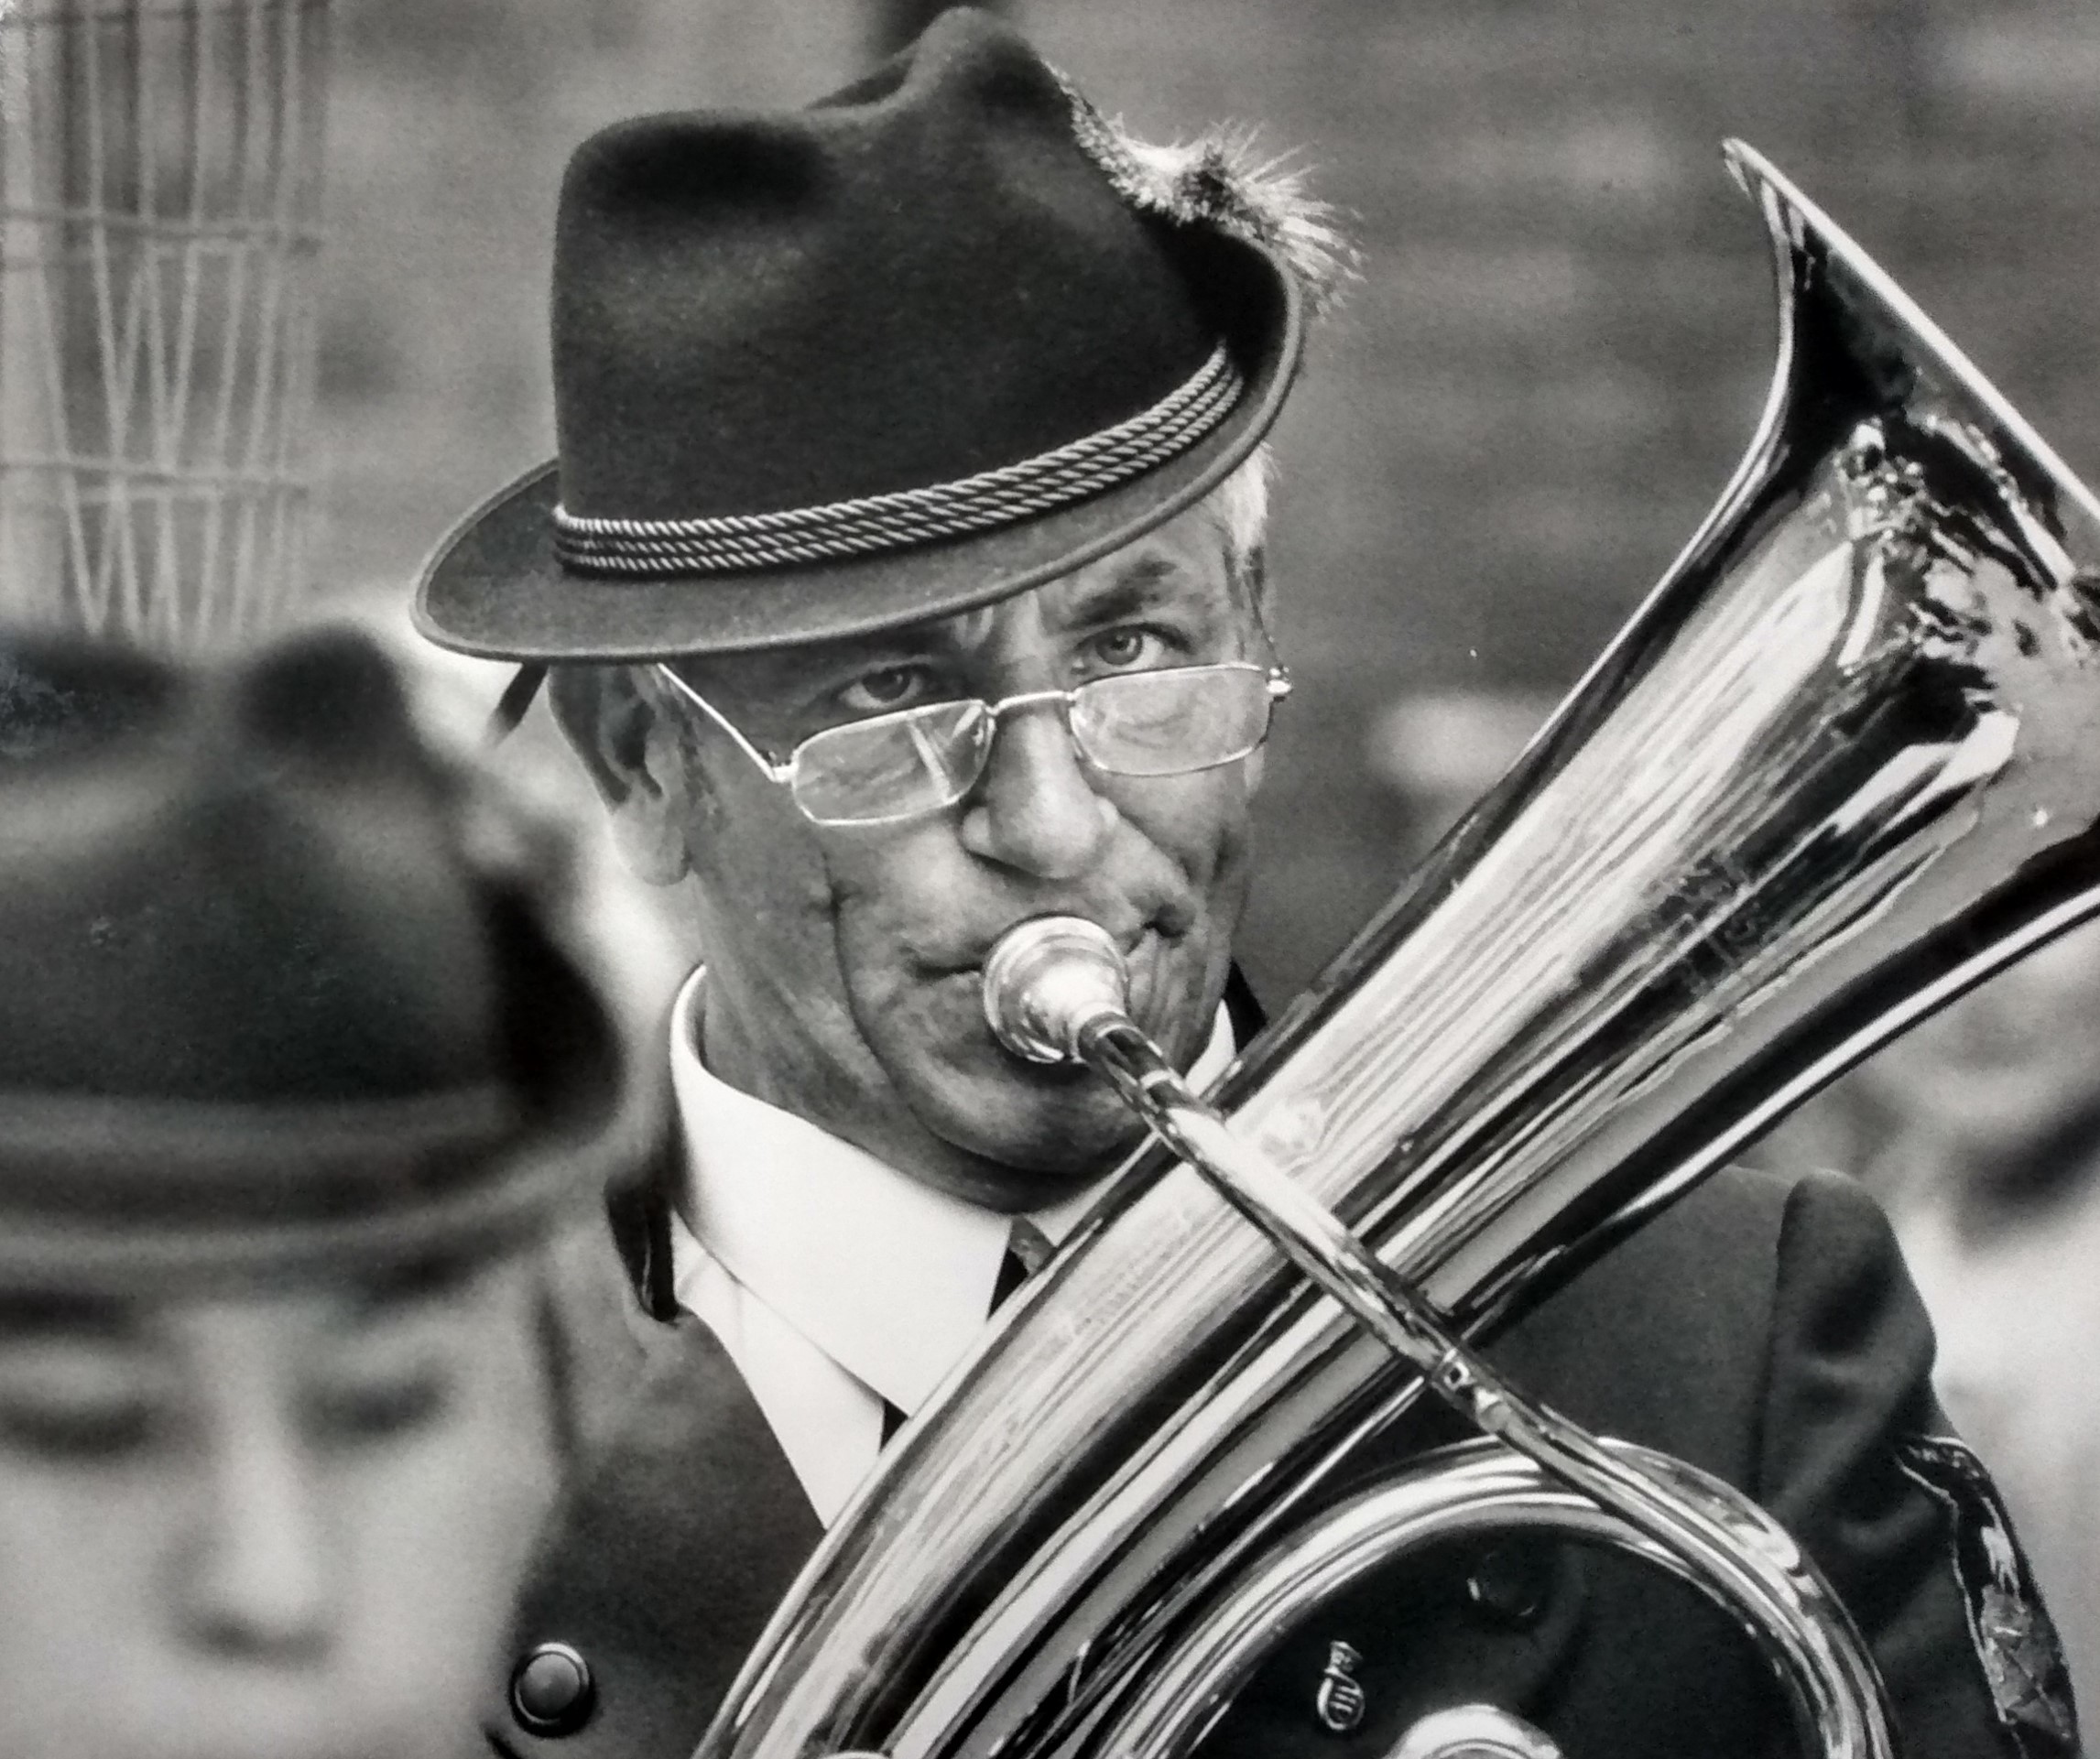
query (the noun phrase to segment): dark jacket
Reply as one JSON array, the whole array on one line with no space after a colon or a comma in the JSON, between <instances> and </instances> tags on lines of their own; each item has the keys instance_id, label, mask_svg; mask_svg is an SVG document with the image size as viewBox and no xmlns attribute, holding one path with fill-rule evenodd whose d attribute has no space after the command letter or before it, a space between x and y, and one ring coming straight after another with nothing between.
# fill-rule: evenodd
<instances>
[{"instance_id":1,"label":"dark jacket","mask_svg":"<svg viewBox=\"0 0 2100 1759\"><path fill-rule=\"evenodd\" d=\"M1929 1390L1931 1332L1880 1211L1848 1180L1725 1171L1544 1302L1486 1352L1515 1380L1588 1426L1679 1455L1748 1491L1784 1522L1827 1574L1870 1638L1898 1709L1906 1759L2060 1759L2076 1750L2062 1664L1990 1490L1956 1445L1929 1446L1946 1428ZM1748 1644L1703 1600L1653 1570L1587 1548L1507 1537L1408 1557L1322 1609L1266 1663L1200 1750L1209 1759L1384 1755L1419 1715L1455 1704L1486 1700L1551 1733L1571 1759L1782 1752L1782 1701ZM541 1644L569 1645L590 1669L593 1702L580 1727L560 1736L528 1733L510 1701L493 1707L486 1731L495 1752L539 1759L687 1759L747 1649L821 1534L797 1481L727 1356L691 1316L649 1321L642 1386L585 1467L544 1542L521 1604L517 1634L521 1665ZM644 1205L619 1218L631 1268L668 1315L667 1266ZM1362 1719L1338 1733L1321 1714L1321 1685L1338 1641L1353 1650ZM1426 1413L1362 1469L1463 1432L1439 1413Z\"/></svg>"}]
</instances>

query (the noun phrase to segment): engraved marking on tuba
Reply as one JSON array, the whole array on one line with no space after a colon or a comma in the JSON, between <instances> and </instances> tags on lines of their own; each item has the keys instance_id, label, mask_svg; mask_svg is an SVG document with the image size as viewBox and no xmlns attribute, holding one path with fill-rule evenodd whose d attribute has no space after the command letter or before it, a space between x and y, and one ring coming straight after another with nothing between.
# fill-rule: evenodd
<instances>
[{"instance_id":1,"label":"engraved marking on tuba","mask_svg":"<svg viewBox=\"0 0 2100 1759\"><path fill-rule=\"evenodd\" d=\"M1346 1641L1335 1640L1330 1642L1327 1663L1315 1696L1315 1712L1322 1725L1333 1733L1348 1733L1361 1725L1368 1701L1355 1671L1363 1660L1359 1652Z\"/></svg>"}]
</instances>

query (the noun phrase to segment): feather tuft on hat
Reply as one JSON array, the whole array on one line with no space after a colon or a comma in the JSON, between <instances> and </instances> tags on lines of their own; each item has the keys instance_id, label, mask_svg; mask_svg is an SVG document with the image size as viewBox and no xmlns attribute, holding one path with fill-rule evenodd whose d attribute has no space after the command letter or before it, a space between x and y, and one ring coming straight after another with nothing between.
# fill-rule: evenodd
<instances>
[{"instance_id":1,"label":"feather tuft on hat","mask_svg":"<svg viewBox=\"0 0 2100 1759\"><path fill-rule=\"evenodd\" d=\"M1262 155L1256 129L1243 125L1221 124L1185 142L1150 143L1132 135L1118 118L1107 117L1061 72L1057 76L1071 104L1078 143L1126 200L1140 209L1185 224L1209 224L1268 251L1296 276L1314 309L1330 309L1359 271L1360 255L1342 223L1341 211L1311 192L1304 170L1287 155Z\"/></svg>"}]
</instances>

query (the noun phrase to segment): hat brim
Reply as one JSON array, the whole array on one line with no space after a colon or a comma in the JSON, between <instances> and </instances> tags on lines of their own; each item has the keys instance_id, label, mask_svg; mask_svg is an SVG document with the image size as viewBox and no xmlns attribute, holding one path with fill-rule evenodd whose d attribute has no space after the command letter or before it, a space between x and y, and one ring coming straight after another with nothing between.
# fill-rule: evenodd
<instances>
[{"instance_id":1,"label":"hat brim","mask_svg":"<svg viewBox=\"0 0 2100 1759\"><path fill-rule=\"evenodd\" d=\"M426 1262L475 1262L496 1258L546 1232L564 1211L582 1211L649 1150L645 1114L638 1109L587 1127L539 1131L493 1156L454 1189L419 1201L374 1202L350 1214L261 1213L174 1218L151 1229L114 1203L98 1215L10 1219L0 1250L0 1289L151 1294L285 1282L345 1283ZM152 1161L92 1156L92 1141L27 1171L69 1174L84 1189L121 1173L168 1181L222 1179L251 1143L233 1140L189 1166L169 1158L167 1143ZM280 1187L299 1155L288 1150L276 1168ZM398 1166L380 1156L375 1170L395 1173Z\"/></svg>"},{"instance_id":2,"label":"hat brim","mask_svg":"<svg viewBox=\"0 0 2100 1759\"><path fill-rule=\"evenodd\" d=\"M531 661L620 661L779 647L900 627L997 602L1111 553L1200 500L1253 452L1278 416L1303 350L1305 303L1294 277L1263 250L1237 244L1254 272L1241 334L1228 335L1246 386L1227 418L1189 449L1141 477L1060 510L971 537L822 565L645 580L606 579L570 570L555 555L553 513L559 495L559 463L546 463L508 485L466 516L439 546L419 581L413 615L419 632L441 645L470 655Z\"/></svg>"},{"instance_id":3,"label":"hat brim","mask_svg":"<svg viewBox=\"0 0 2100 1759\"><path fill-rule=\"evenodd\" d=\"M600 1213L605 1192L660 1153L668 1105L668 1070L639 1021L602 1004L575 963L582 924L543 941L545 928L506 900L500 915L534 981L505 1001L516 1091L527 1112L479 1141L483 1105L462 1105L467 1123L452 1128L450 1106L382 1100L314 1105L169 1102L91 1096L0 1115L1 1290L156 1295L287 1282L351 1283L426 1263L478 1263L528 1246L573 1214Z\"/></svg>"}]
</instances>

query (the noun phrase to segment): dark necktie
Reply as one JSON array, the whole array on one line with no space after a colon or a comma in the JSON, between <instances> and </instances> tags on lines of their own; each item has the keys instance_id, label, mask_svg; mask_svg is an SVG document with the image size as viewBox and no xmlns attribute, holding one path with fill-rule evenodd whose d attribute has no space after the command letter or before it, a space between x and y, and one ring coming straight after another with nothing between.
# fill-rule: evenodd
<instances>
[{"instance_id":1,"label":"dark necktie","mask_svg":"<svg viewBox=\"0 0 2100 1759\"><path fill-rule=\"evenodd\" d=\"M1031 1267L1010 1240L1000 1264L991 1297L988 1314L996 1314L1011 1296L1018 1289L1031 1273Z\"/></svg>"}]
</instances>

